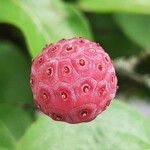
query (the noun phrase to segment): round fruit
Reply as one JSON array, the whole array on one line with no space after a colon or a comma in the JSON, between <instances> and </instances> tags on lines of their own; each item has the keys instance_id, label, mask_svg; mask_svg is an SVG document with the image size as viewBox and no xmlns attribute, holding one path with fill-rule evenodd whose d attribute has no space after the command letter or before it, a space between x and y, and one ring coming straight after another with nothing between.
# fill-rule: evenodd
<instances>
[{"instance_id":1,"label":"round fruit","mask_svg":"<svg viewBox=\"0 0 150 150\"><path fill-rule=\"evenodd\" d=\"M64 121L70 123L74 123L87 122L93 120L99 114L107 108L114 97L115 97L117 85L117 79L113 65L109 56L98 43L92 42L86 39L82 38L74 38L70 39L63 39L55 44L51 44L44 48L41 54L38 55L34 60L32 65L30 82L35 102L40 111L49 116L53 119L59 121Z\"/></svg>"}]
</instances>

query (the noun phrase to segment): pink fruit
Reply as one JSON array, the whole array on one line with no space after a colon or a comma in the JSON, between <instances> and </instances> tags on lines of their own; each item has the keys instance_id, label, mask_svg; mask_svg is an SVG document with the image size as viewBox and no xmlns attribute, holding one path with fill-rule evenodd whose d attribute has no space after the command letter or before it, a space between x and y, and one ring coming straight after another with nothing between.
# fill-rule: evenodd
<instances>
[{"instance_id":1,"label":"pink fruit","mask_svg":"<svg viewBox=\"0 0 150 150\"><path fill-rule=\"evenodd\" d=\"M74 123L87 122L93 120L99 114L107 108L114 97L115 97L117 84L117 79L114 68L111 61L110 57L108 55L99 44L90 41L83 38L74 38L70 39L64 39L60 41L55 44L51 44L44 48L41 54L35 58L32 65L30 82L35 102L38 108L45 114L49 116L53 119L59 121L64 121L70 123Z\"/></svg>"}]
</instances>

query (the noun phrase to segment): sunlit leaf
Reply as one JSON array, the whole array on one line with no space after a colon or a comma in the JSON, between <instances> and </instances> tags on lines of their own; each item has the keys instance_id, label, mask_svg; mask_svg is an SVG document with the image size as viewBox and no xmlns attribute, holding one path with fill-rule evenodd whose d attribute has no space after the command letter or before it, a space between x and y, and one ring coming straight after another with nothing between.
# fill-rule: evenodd
<instances>
[{"instance_id":1,"label":"sunlit leaf","mask_svg":"<svg viewBox=\"0 0 150 150\"><path fill-rule=\"evenodd\" d=\"M150 135L150 128L149 130L150 121L142 116L141 114L129 107L124 104L118 102L114 102L110 108L95 120L90 123L86 123L75 125L70 125L65 123L61 123L55 122L51 120L47 117L42 117L31 126L28 131L24 136L19 143L18 150L43 150L41 149L47 150L51 149L52 150L58 149L65 150L75 150L79 149L84 150L95 150L99 149L104 150L113 150L111 149L120 150L125 150L129 149L134 150L143 150L150 149L150 141L149 143Z\"/></svg>"},{"instance_id":2,"label":"sunlit leaf","mask_svg":"<svg viewBox=\"0 0 150 150\"><path fill-rule=\"evenodd\" d=\"M3 123L3 122L0 121L0 149L3 150L14 150L16 142L14 138L11 133Z\"/></svg>"},{"instance_id":3,"label":"sunlit leaf","mask_svg":"<svg viewBox=\"0 0 150 150\"><path fill-rule=\"evenodd\" d=\"M150 1L148 0L78 0L77 3L78 7L83 10L85 11L92 12L96 12L109 13L120 12L135 13L146 14L150 14Z\"/></svg>"},{"instance_id":4,"label":"sunlit leaf","mask_svg":"<svg viewBox=\"0 0 150 150\"><path fill-rule=\"evenodd\" d=\"M91 36L88 24L84 17L72 6L65 4L59 0L7 0L5 1L0 1L0 23L6 23L14 25L22 31L24 35L30 51L33 57L38 53L39 53L44 45L61 39L62 38L67 38L75 36L82 36L87 38L91 38Z\"/></svg>"}]
</instances>

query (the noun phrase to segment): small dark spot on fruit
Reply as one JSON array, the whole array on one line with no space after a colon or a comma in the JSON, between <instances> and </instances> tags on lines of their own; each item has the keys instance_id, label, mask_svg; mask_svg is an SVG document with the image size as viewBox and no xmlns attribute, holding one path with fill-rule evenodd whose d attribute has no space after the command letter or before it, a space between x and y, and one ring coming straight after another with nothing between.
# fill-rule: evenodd
<instances>
[{"instance_id":1,"label":"small dark spot on fruit","mask_svg":"<svg viewBox=\"0 0 150 150\"><path fill-rule=\"evenodd\" d=\"M98 68L101 72L103 68L102 69L102 65L98 65Z\"/></svg>"},{"instance_id":2,"label":"small dark spot on fruit","mask_svg":"<svg viewBox=\"0 0 150 150\"><path fill-rule=\"evenodd\" d=\"M64 38L59 41L60 42L62 42L66 40L65 38Z\"/></svg>"},{"instance_id":3,"label":"small dark spot on fruit","mask_svg":"<svg viewBox=\"0 0 150 150\"><path fill-rule=\"evenodd\" d=\"M106 57L105 55L105 59L108 64L109 61L108 57Z\"/></svg>"},{"instance_id":4,"label":"small dark spot on fruit","mask_svg":"<svg viewBox=\"0 0 150 150\"><path fill-rule=\"evenodd\" d=\"M69 67L65 66L64 67L64 73L68 74L70 71Z\"/></svg>"},{"instance_id":5,"label":"small dark spot on fruit","mask_svg":"<svg viewBox=\"0 0 150 150\"><path fill-rule=\"evenodd\" d=\"M42 50L43 51L47 50L45 49L48 48L49 44L45 44L45 48L44 46Z\"/></svg>"},{"instance_id":6,"label":"small dark spot on fruit","mask_svg":"<svg viewBox=\"0 0 150 150\"><path fill-rule=\"evenodd\" d=\"M64 92L62 92L61 95L62 99L65 100L67 99L67 94Z\"/></svg>"},{"instance_id":7,"label":"small dark spot on fruit","mask_svg":"<svg viewBox=\"0 0 150 150\"><path fill-rule=\"evenodd\" d=\"M89 91L90 87L88 85L84 85L83 88L83 92L86 93Z\"/></svg>"},{"instance_id":8,"label":"small dark spot on fruit","mask_svg":"<svg viewBox=\"0 0 150 150\"><path fill-rule=\"evenodd\" d=\"M106 106L102 108L102 111L105 111L107 108L107 104Z\"/></svg>"},{"instance_id":9,"label":"small dark spot on fruit","mask_svg":"<svg viewBox=\"0 0 150 150\"><path fill-rule=\"evenodd\" d=\"M44 92L42 96L43 100L49 99L48 98L48 97L47 93Z\"/></svg>"},{"instance_id":10,"label":"small dark spot on fruit","mask_svg":"<svg viewBox=\"0 0 150 150\"><path fill-rule=\"evenodd\" d=\"M53 112L52 117L53 119L57 121L60 121L64 119L60 116L54 113Z\"/></svg>"},{"instance_id":11,"label":"small dark spot on fruit","mask_svg":"<svg viewBox=\"0 0 150 150\"><path fill-rule=\"evenodd\" d=\"M80 113L80 116L83 118L87 116L88 115L88 111L85 109L86 110L82 110Z\"/></svg>"},{"instance_id":12,"label":"small dark spot on fruit","mask_svg":"<svg viewBox=\"0 0 150 150\"><path fill-rule=\"evenodd\" d=\"M99 92L101 96L103 96L108 93L106 91L106 86L102 86L104 87L101 87Z\"/></svg>"},{"instance_id":13,"label":"small dark spot on fruit","mask_svg":"<svg viewBox=\"0 0 150 150\"><path fill-rule=\"evenodd\" d=\"M53 46L52 48L51 46L51 51L56 51L57 50L57 46Z\"/></svg>"},{"instance_id":14,"label":"small dark spot on fruit","mask_svg":"<svg viewBox=\"0 0 150 150\"><path fill-rule=\"evenodd\" d=\"M41 64L42 64L43 60L43 58L41 56L38 60L38 63Z\"/></svg>"},{"instance_id":15,"label":"small dark spot on fruit","mask_svg":"<svg viewBox=\"0 0 150 150\"><path fill-rule=\"evenodd\" d=\"M98 46L100 46L100 44L98 43L95 44Z\"/></svg>"},{"instance_id":16,"label":"small dark spot on fruit","mask_svg":"<svg viewBox=\"0 0 150 150\"><path fill-rule=\"evenodd\" d=\"M56 119L58 121L62 120L60 116L57 116Z\"/></svg>"},{"instance_id":17,"label":"small dark spot on fruit","mask_svg":"<svg viewBox=\"0 0 150 150\"><path fill-rule=\"evenodd\" d=\"M85 43L83 39L80 39L79 42L83 44L84 43Z\"/></svg>"},{"instance_id":18,"label":"small dark spot on fruit","mask_svg":"<svg viewBox=\"0 0 150 150\"><path fill-rule=\"evenodd\" d=\"M79 63L82 67L83 66L85 65L85 60L81 59L80 58Z\"/></svg>"},{"instance_id":19,"label":"small dark spot on fruit","mask_svg":"<svg viewBox=\"0 0 150 150\"><path fill-rule=\"evenodd\" d=\"M114 80L114 75L112 75L111 77L111 81L113 84Z\"/></svg>"},{"instance_id":20,"label":"small dark spot on fruit","mask_svg":"<svg viewBox=\"0 0 150 150\"><path fill-rule=\"evenodd\" d=\"M72 45L68 45L66 48L67 51L73 50L71 49L73 48Z\"/></svg>"},{"instance_id":21,"label":"small dark spot on fruit","mask_svg":"<svg viewBox=\"0 0 150 150\"><path fill-rule=\"evenodd\" d=\"M46 75L51 75L52 73L52 68L50 68L52 67L48 68L46 72L48 74Z\"/></svg>"},{"instance_id":22,"label":"small dark spot on fruit","mask_svg":"<svg viewBox=\"0 0 150 150\"><path fill-rule=\"evenodd\" d=\"M46 48L50 45L47 44L45 44L45 48Z\"/></svg>"},{"instance_id":23,"label":"small dark spot on fruit","mask_svg":"<svg viewBox=\"0 0 150 150\"><path fill-rule=\"evenodd\" d=\"M30 80L30 84L32 88L33 87L34 81L32 77Z\"/></svg>"},{"instance_id":24,"label":"small dark spot on fruit","mask_svg":"<svg viewBox=\"0 0 150 150\"><path fill-rule=\"evenodd\" d=\"M52 43L51 43L47 46L52 46L54 44Z\"/></svg>"},{"instance_id":25,"label":"small dark spot on fruit","mask_svg":"<svg viewBox=\"0 0 150 150\"><path fill-rule=\"evenodd\" d=\"M40 109L41 109L41 106L38 104L36 104L37 108Z\"/></svg>"},{"instance_id":26,"label":"small dark spot on fruit","mask_svg":"<svg viewBox=\"0 0 150 150\"><path fill-rule=\"evenodd\" d=\"M108 100L106 103L106 106L109 106L111 101L112 100Z\"/></svg>"}]
</instances>

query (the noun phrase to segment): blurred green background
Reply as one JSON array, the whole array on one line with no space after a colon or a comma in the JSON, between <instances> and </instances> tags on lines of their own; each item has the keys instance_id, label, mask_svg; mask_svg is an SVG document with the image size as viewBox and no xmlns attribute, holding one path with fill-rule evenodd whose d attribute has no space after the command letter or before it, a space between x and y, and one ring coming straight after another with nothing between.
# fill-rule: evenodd
<instances>
[{"instance_id":1,"label":"blurred green background","mask_svg":"<svg viewBox=\"0 0 150 150\"><path fill-rule=\"evenodd\" d=\"M0 0L0 150L150 150L150 0ZM32 60L42 49L48 43L56 42L62 38L70 38L76 36L80 36L100 43L112 58L117 74L119 83L119 87L116 98L108 110L107 110L93 121L89 123L85 123L76 125L71 125L64 123L55 122L46 116L40 114L34 106L31 90L29 84L30 69Z\"/></svg>"}]
</instances>

